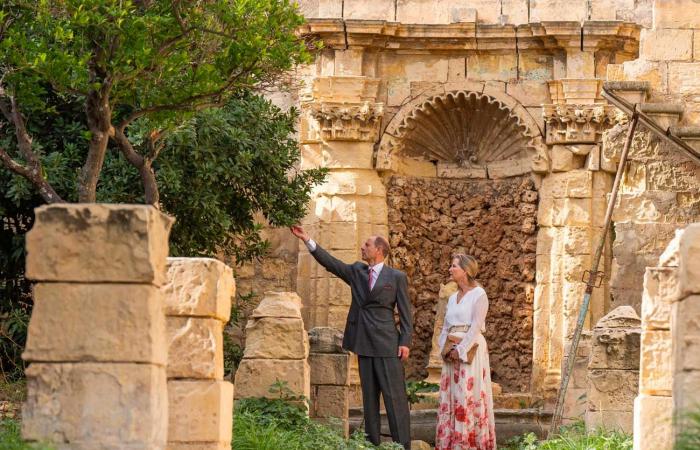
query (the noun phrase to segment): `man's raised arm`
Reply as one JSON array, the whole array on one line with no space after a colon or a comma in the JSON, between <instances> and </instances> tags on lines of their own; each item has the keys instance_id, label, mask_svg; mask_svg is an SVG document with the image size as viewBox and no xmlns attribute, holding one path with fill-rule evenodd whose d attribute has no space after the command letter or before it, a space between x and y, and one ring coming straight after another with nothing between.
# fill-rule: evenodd
<instances>
[{"instance_id":1,"label":"man's raised arm","mask_svg":"<svg viewBox=\"0 0 700 450\"><path fill-rule=\"evenodd\" d=\"M301 226L295 225L290 228L291 232L298 238L303 241L314 258L324 267L330 272L337 276L347 283L350 283L352 271L351 265L345 263L334 257L318 245L304 230Z\"/></svg>"}]
</instances>

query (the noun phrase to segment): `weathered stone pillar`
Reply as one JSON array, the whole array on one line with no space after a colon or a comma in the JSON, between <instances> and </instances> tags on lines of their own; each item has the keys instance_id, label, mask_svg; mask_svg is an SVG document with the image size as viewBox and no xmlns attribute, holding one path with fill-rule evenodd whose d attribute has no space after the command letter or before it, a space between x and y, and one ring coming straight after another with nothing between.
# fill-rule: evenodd
<instances>
[{"instance_id":1,"label":"weathered stone pillar","mask_svg":"<svg viewBox=\"0 0 700 450\"><path fill-rule=\"evenodd\" d=\"M671 335L671 306L675 298L678 285L678 240L674 240L660 259L658 267L647 267L644 277L644 287L642 301L642 323L639 395L635 398L634 415L634 449L639 450L669 450L673 448L672 418L673 406L672 392L673 384L672 344Z\"/></svg>"},{"instance_id":2,"label":"weathered stone pillar","mask_svg":"<svg viewBox=\"0 0 700 450\"><path fill-rule=\"evenodd\" d=\"M310 416L321 422L325 422L331 425L338 425L345 436L349 436L349 354L342 349L342 333L338 330L328 327L318 327L309 331L310 346L311 352L309 356L311 391L311 407Z\"/></svg>"},{"instance_id":3,"label":"weathered stone pillar","mask_svg":"<svg viewBox=\"0 0 700 450\"><path fill-rule=\"evenodd\" d=\"M640 320L633 308L629 306L621 306L610 312L597 323L592 333L591 354L588 366L588 392L587 397L588 405L585 418L587 430L603 427L622 430L631 434L633 426L633 408L634 398L638 390L640 351Z\"/></svg>"},{"instance_id":4,"label":"weathered stone pillar","mask_svg":"<svg viewBox=\"0 0 700 450\"><path fill-rule=\"evenodd\" d=\"M534 337L533 392L541 392L548 398L553 398L561 383L561 370L565 347L572 337L585 291L584 272L589 270L599 241L602 235L608 195L612 186L613 176L602 169L600 162L600 143L603 131L614 124L614 109L605 104L600 96L602 81L594 79L563 79L548 82L553 104L543 105L543 113L546 124L546 143L551 146L551 173L543 178L539 191L540 201L538 207L537 269L534 322L543 326L535 328ZM594 289L585 326L587 330L609 310L609 286L603 282L599 288ZM608 239L598 270L608 275L610 269L610 244Z\"/></svg>"},{"instance_id":5,"label":"weathered stone pillar","mask_svg":"<svg viewBox=\"0 0 700 450\"><path fill-rule=\"evenodd\" d=\"M314 79L310 91L302 102L303 111L300 138L302 146L302 167L325 167L329 169L328 181L314 191L309 213L303 221L305 227L318 243L343 261L351 263L360 259L360 246L371 235L383 235L388 238L388 217L385 188L373 164L373 152L385 106L376 102L380 79L358 76L362 71L362 51L337 51L335 55L336 76L322 76ZM327 326L343 330L351 301L350 287L317 264L305 247L299 253L297 288L304 305L304 321L308 329L320 326ZM353 405L360 405L359 382L356 357L351 355L351 396Z\"/></svg>"},{"instance_id":6,"label":"weathered stone pillar","mask_svg":"<svg viewBox=\"0 0 700 450\"><path fill-rule=\"evenodd\" d=\"M169 410L168 450L218 450L231 448L233 405L233 384L223 380L223 327L230 317L232 297L235 293L235 284L231 268L218 260L207 258L168 258L168 281L164 288L167 316L166 320L169 351L167 372L168 380Z\"/></svg>"},{"instance_id":7,"label":"weathered stone pillar","mask_svg":"<svg viewBox=\"0 0 700 450\"><path fill-rule=\"evenodd\" d=\"M695 223L684 229L677 239L678 245L678 281L674 297L677 301L672 304L671 315L671 323L673 382L672 386L673 408L673 417L680 419L677 423L674 430L676 434L683 431L686 425L685 418L688 413L697 413L700 402L700 392L698 388L700 384L700 223Z\"/></svg>"},{"instance_id":8,"label":"weathered stone pillar","mask_svg":"<svg viewBox=\"0 0 700 450\"><path fill-rule=\"evenodd\" d=\"M236 399L252 397L278 397L268 391L276 382L286 382L287 386L295 395L310 398L310 371L308 362L309 348L308 337L301 318L301 300L296 293L286 292L266 292L258 307L252 312L246 327L246 344L244 356L235 375Z\"/></svg>"},{"instance_id":9,"label":"weathered stone pillar","mask_svg":"<svg viewBox=\"0 0 700 450\"><path fill-rule=\"evenodd\" d=\"M572 423L584 420L587 408L588 384L588 367L591 351L591 331L586 331L582 333L577 350L576 359L564 401L564 406L562 420L562 424ZM565 348L565 354L569 354L571 343L569 342ZM562 360L562 372L566 361Z\"/></svg>"},{"instance_id":10,"label":"weathered stone pillar","mask_svg":"<svg viewBox=\"0 0 700 450\"><path fill-rule=\"evenodd\" d=\"M27 277L37 281L34 291L35 306L29 326L26 348L22 358L31 363L26 371L28 395L23 409L22 432L25 439L51 442L57 449L106 450L151 450L166 449L168 414L166 375L167 350L162 291L158 288L164 283L169 232L173 220L151 206L90 204L59 204L36 208L36 222L27 236Z\"/></svg>"}]
</instances>

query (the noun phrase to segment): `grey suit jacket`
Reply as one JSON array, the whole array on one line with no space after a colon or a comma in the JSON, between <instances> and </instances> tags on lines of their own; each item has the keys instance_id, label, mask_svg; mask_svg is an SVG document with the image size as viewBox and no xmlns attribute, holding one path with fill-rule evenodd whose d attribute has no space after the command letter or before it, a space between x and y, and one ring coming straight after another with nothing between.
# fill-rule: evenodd
<instances>
[{"instance_id":1,"label":"grey suit jacket","mask_svg":"<svg viewBox=\"0 0 700 450\"><path fill-rule=\"evenodd\" d=\"M406 274L385 264L370 293L368 283L368 265L361 262L347 264L332 256L318 245L312 253L315 259L330 272L342 279L351 287L352 300L347 318L342 347L361 356L392 357L398 356L398 346L410 346L413 326L410 300L407 294L408 286ZM394 319L394 307L398 309L400 324L400 332L396 327Z\"/></svg>"}]
</instances>

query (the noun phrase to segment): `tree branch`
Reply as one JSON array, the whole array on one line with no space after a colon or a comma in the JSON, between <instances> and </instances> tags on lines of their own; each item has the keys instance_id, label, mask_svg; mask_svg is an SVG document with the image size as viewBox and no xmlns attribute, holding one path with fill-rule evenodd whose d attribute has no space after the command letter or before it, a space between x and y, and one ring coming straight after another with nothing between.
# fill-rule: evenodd
<instances>
[{"instance_id":1,"label":"tree branch","mask_svg":"<svg viewBox=\"0 0 700 450\"><path fill-rule=\"evenodd\" d=\"M137 169L141 178L144 189L144 198L146 203L159 209L159 193L157 184L155 174L152 168L152 164L153 160L143 156L136 151L124 132L124 127L117 127L112 138L117 144L120 150L130 164ZM159 150L153 150L154 155L156 155Z\"/></svg>"},{"instance_id":2,"label":"tree branch","mask_svg":"<svg viewBox=\"0 0 700 450\"><path fill-rule=\"evenodd\" d=\"M22 176L35 186L42 198L49 204L56 203L64 203L64 200L58 195L50 184L41 176L41 172L37 172L13 160L10 156L4 149L0 148L0 160L6 168L18 175Z\"/></svg>"},{"instance_id":3,"label":"tree branch","mask_svg":"<svg viewBox=\"0 0 700 450\"><path fill-rule=\"evenodd\" d=\"M18 149L25 160L27 165L23 165L14 160L4 149L0 148L0 159L5 167L17 174L25 178L36 187L43 199L48 203L64 202L44 177L41 162L32 149L32 141L31 137L27 131L24 118L21 113L15 97L11 95L7 95L3 87L0 83L0 110L5 118L14 126ZM9 105L3 97L9 98L10 103Z\"/></svg>"}]
</instances>

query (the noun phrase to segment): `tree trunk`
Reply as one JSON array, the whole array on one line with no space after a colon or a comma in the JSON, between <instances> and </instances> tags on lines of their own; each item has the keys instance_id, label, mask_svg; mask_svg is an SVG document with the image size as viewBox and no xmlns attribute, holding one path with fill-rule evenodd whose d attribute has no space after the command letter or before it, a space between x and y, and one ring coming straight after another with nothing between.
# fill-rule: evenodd
<instances>
[{"instance_id":1,"label":"tree trunk","mask_svg":"<svg viewBox=\"0 0 700 450\"><path fill-rule=\"evenodd\" d=\"M85 163L81 170L79 181L79 202L92 203L96 202L96 190L99 176L103 166L107 148L111 126L111 109L109 105L108 98L104 88L99 91L90 92L86 101L86 109L88 126L91 133L88 155Z\"/></svg>"},{"instance_id":2,"label":"tree trunk","mask_svg":"<svg viewBox=\"0 0 700 450\"><path fill-rule=\"evenodd\" d=\"M144 193L145 203L153 206L159 209L159 192L154 172L149 161L147 164L145 159L144 163L139 170L144 189Z\"/></svg>"}]
</instances>

